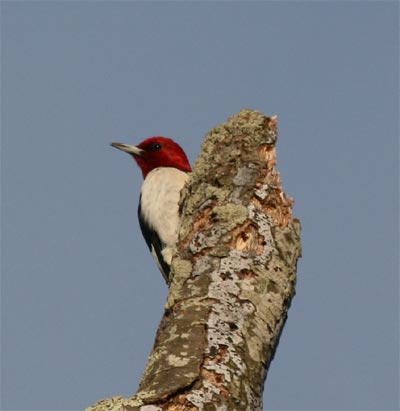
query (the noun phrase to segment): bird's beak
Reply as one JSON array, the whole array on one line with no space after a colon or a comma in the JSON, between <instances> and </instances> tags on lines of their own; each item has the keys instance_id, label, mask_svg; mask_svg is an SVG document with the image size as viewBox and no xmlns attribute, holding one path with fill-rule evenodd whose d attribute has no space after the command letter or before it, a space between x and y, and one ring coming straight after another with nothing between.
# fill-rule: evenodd
<instances>
[{"instance_id":1,"label":"bird's beak","mask_svg":"<svg viewBox=\"0 0 400 411\"><path fill-rule=\"evenodd\" d=\"M141 154L144 150L141 149L135 146L119 143L111 143L111 146L123 151L131 154L140 156Z\"/></svg>"}]
</instances>

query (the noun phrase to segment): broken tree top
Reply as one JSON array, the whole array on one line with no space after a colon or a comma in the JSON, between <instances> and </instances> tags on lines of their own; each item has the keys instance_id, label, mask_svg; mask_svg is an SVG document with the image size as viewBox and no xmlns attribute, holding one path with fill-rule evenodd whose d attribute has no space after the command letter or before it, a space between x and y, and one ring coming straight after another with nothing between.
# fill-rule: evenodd
<instances>
[{"instance_id":1,"label":"broken tree top","mask_svg":"<svg viewBox=\"0 0 400 411\"><path fill-rule=\"evenodd\" d=\"M165 312L158 330L156 341L141 380L138 392L130 399L117 398L106 400L90 408L90 411L109 409L115 411L155 411L168 410L195 411L213 408L261 411L264 382L279 340L295 290L297 261L300 255L300 224L291 214L293 202L283 191L279 174L275 169L276 161L277 119L252 110L242 110L225 123L214 128L207 134L189 180L183 191L181 200L182 218L177 249L171 264L171 281Z\"/></svg>"}]
</instances>

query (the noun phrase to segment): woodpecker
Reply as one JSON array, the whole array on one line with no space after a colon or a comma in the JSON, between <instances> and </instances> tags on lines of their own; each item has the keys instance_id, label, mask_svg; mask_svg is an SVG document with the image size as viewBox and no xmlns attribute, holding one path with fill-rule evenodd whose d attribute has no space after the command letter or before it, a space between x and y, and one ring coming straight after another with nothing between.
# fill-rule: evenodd
<instances>
[{"instance_id":1,"label":"woodpecker","mask_svg":"<svg viewBox=\"0 0 400 411\"><path fill-rule=\"evenodd\" d=\"M141 170L144 179L141 189L138 208L138 217L141 231L153 257L166 282L169 283L170 266L175 245L177 240L180 223L179 203L181 190L188 179L191 168L188 158L182 148L170 138L155 136L146 139L136 146L118 143L111 143L111 146L128 153L132 156Z\"/></svg>"}]
</instances>

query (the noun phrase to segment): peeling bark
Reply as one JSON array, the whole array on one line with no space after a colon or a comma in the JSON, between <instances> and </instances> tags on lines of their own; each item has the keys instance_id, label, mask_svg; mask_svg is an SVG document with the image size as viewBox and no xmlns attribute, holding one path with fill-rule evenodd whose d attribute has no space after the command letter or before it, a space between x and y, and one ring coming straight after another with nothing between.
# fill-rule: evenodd
<instances>
[{"instance_id":1,"label":"peeling bark","mask_svg":"<svg viewBox=\"0 0 400 411\"><path fill-rule=\"evenodd\" d=\"M172 262L172 278L165 312L159 327L154 347L143 375L138 392L130 399L116 397L102 401L86 410L141 411L215 411L261 411L263 388L269 365L273 358L295 290L297 260L301 254L300 237L300 223L291 214L293 200L283 192L279 174L275 169L276 161L277 119L251 110L243 110L221 125L216 127L208 133L188 184L183 191L182 210L183 215L177 251Z\"/></svg>"}]
</instances>

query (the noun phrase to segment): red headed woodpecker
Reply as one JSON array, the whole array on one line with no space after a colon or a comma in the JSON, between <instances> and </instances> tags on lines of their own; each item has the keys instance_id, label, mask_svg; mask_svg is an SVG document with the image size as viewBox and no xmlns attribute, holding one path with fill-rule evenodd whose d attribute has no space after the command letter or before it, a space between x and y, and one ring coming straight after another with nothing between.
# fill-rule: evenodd
<instances>
[{"instance_id":1,"label":"red headed woodpecker","mask_svg":"<svg viewBox=\"0 0 400 411\"><path fill-rule=\"evenodd\" d=\"M142 172L144 180L141 190L138 209L138 215L141 231L157 265L168 284L169 278L171 261L178 235L180 220L179 208L180 192L188 178L188 173L192 169L185 153L181 147L171 139L159 136L146 139L137 146L118 143L110 144L114 147L132 155Z\"/></svg>"}]
</instances>

